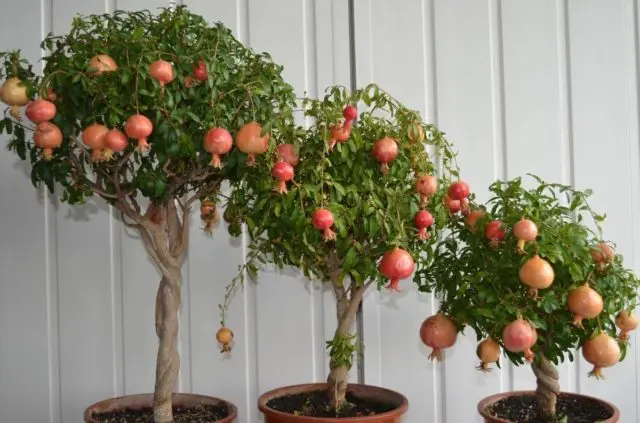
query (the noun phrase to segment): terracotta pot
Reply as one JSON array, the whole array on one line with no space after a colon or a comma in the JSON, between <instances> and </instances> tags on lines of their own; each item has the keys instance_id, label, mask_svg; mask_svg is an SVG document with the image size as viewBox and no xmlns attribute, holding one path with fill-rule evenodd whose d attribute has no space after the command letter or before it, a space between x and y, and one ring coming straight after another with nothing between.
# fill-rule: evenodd
<instances>
[{"instance_id":1,"label":"terracotta pot","mask_svg":"<svg viewBox=\"0 0 640 423\"><path fill-rule=\"evenodd\" d=\"M293 415L277 411L266 406L267 402L274 398L287 395L324 390L328 389L326 383L314 383L289 386L278 388L265 393L258 398L258 406L265 418L265 423L311 423L334 422L343 422L356 423L360 422L371 423L401 423L402 415L408 410L408 402L407 398L400 394L391 390L380 387L358 384L348 384L348 392L358 398L366 399L372 402L383 402L397 406L392 411L372 416L341 418L311 417Z\"/></svg>"},{"instance_id":2,"label":"terracotta pot","mask_svg":"<svg viewBox=\"0 0 640 423\"><path fill-rule=\"evenodd\" d=\"M103 412L147 407L151 407L153 403L153 394L137 394L108 399L94 404L89 407L85 410L84 417L85 423L100 423L92 418L92 414ZM231 403L218 398L201 395L182 393L173 393L173 402L174 406L191 407L201 405L217 405L223 403L228 407L229 415L224 419L215 421L215 423L231 423L235 421L237 417L237 407Z\"/></svg>"},{"instance_id":3,"label":"terracotta pot","mask_svg":"<svg viewBox=\"0 0 640 423\"><path fill-rule=\"evenodd\" d=\"M513 391L493 395L485 398L478 403L478 411L484 419L485 423L518 423L501 419L491 416L485 411L488 406L506 397L524 395L536 395L535 391ZM612 417L600 423L619 423L620 415L619 409L615 405L600 399L588 396L572 393L561 392L562 394L598 402L607 408L611 409L613 413Z\"/></svg>"}]
</instances>

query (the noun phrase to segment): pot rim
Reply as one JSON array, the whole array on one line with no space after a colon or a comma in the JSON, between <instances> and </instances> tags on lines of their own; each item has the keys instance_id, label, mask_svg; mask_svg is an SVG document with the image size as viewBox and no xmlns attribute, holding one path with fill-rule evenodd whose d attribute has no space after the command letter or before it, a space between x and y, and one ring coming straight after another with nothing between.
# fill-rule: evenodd
<instances>
[{"instance_id":1,"label":"pot rim","mask_svg":"<svg viewBox=\"0 0 640 423\"><path fill-rule=\"evenodd\" d=\"M213 402L224 403L228 408L229 412L227 417L219 422L232 421L237 418L238 410L235 404L227 400L217 397L200 394L178 392L174 392L172 395L174 401L179 401L180 399L203 400L209 403ZM93 420L92 414L97 411L104 408L110 403L127 398L151 399L151 404L152 404L154 393L139 393L137 394L122 395L101 400L90 405L85 410L83 418L87 421Z\"/></svg>"},{"instance_id":2,"label":"pot rim","mask_svg":"<svg viewBox=\"0 0 640 423\"><path fill-rule=\"evenodd\" d=\"M491 415L487 412L485 410L489 405L498 401L499 400L507 397L523 395L536 395L536 391L532 390L521 390L517 391L507 391L491 395L484 398L478 402L477 410L482 417L492 419L496 422L505 423L515 423L508 420L504 420ZM603 399L578 393L562 391L559 394L578 397L593 401L598 402L610 408L613 412L612 416L608 419L604 421L604 423L612 421L615 422L619 420L620 416L620 412L617 406Z\"/></svg>"},{"instance_id":3,"label":"pot rim","mask_svg":"<svg viewBox=\"0 0 640 423\"><path fill-rule=\"evenodd\" d=\"M353 386L387 392L396 396L402 400L401 405L392 410L384 413L371 416L349 417L341 418L319 417L303 416L305 422L314 423L314 422L321 423L329 421L341 422L362 421L369 418L373 421L404 414L408 409L408 399L402 394L394 390L374 385L354 383L349 383L347 390ZM260 395L258 399L258 407L261 412L268 413L275 417L288 418L290 419L298 416L278 411L271 408L266 405L268 400L282 396L283 395L273 395L277 392L283 389L300 389L300 392L310 392L325 389L328 383L324 382L314 383L298 384L282 386L272 389Z\"/></svg>"}]
</instances>

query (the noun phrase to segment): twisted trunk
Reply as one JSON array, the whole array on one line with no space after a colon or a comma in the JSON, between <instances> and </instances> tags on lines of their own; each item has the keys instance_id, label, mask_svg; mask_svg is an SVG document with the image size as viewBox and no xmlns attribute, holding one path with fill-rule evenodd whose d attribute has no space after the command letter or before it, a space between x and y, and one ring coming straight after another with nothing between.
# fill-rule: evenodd
<instances>
[{"instance_id":1,"label":"twisted trunk","mask_svg":"<svg viewBox=\"0 0 640 423\"><path fill-rule=\"evenodd\" d=\"M540 417L547 419L553 418L556 413L556 406L557 396L560 392L559 377L558 371L550 361L543 356L540 363L532 362L532 368L537 380L537 386L536 393Z\"/></svg>"},{"instance_id":2,"label":"twisted trunk","mask_svg":"<svg viewBox=\"0 0 640 423\"><path fill-rule=\"evenodd\" d=\"M173 421L172 406L172 394L178 378L180 366L180 359L177 346L179 328L178 315L181 303L180 280L180 269L171 269L176 272L173 278L163 277L159 285L156 300L156 320L155 324L159 342L156 365L156 379L154 395L154 423L168 423Z\"/></svg>"}]
</instances>

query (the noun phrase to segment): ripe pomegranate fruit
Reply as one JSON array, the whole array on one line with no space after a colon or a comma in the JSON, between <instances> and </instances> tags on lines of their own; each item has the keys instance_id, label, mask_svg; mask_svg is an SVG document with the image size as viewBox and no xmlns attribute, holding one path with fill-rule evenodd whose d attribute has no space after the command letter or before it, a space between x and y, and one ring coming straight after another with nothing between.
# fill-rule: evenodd
<instances>
[{"instance_id":1,"label":"ripe pomegranate fruit","mask_svg":"<svg viewBox=\"0 0 640 423\"><path fill-rule=\"evenodd\" d=\"M236 134L235 140L239 150L248 155L248 158L246 164L250 167L255 166L256 155L261 155L268 151L268 145L270 137L269 133L261 137L262 127L256 122L251 122L242 126L242 127Z\"/></svg>"},{"instance_id":2,"label":"ripe pomegranate fruit","mask_svg":"<svg viewBox=\"0 0 640 423\"><path fill-rule=\"evenodd\" d=\"M599 293L590 287L588 283L584 283L583 285L570 291L568 295L568 301L567 305L569 310L574 314L573 324L579 328L583 328L582 321L584 319L591 319L595 318L603 311L604 305L603 300Z\"/></svg>"},{"instance_id":3,"label":"ripe pomegranate fruit","mask_svg":"<svg viewBox=\"0 0 640 423\"><path fill-rule=\"evenodd\" d=\"M524 249L526 242L532 242L536 240L538 234L538 230L536 225L533 221L523 218L514 225L513 229L513 233L518 240L517 249L521 254L525 253Z\"/></svg>"},{"instance_id":4,"label":"ripe pomegranate fruit","mask_svg":"<svg viewBox=\"0 0 640 423\"><path fill-rule=\"evenodd\" d=\"M353 121L357 118L358 114L356 106L350 105L346 107L345 107L343 111L343 117L344 117L346 121Z\"/></svg>"},{"instance_id":5,"label":"ripe pomegranate fruit","mask_svg":"<svg viewBox=\"0 0 640 423\"><path fill-rule=\"evenodd\" d=\"M618 337L619 340L624 342L628 340L629 336L628 334L636 329L638 325L638 319L634 311L622 310L617 315L615 321L617 326L621 331Z\"/></svg>"},{"instance_id":6,"label":"ripe pomegranate fruit","mask_svg":"<svg viewBox=\"0 0 640 423\"><path fill-rule=\"evenodd\" d=\"M504 238L507 231L503 227L503 222L499 220L493 220L487 224L485 228L485 236L489 241L489 245L494 248L497 247Z\"/></svg>"},{"instance_id":7,"label":"ripe pomegranate fruit","mask_svg":"<svg viewBox=\"0 0 640 423\"><path fill-rule=\"evenodd\" d=\"M457 337L457 328L451 319L440 312L424 320L420 328L420 339L426 346L433 349L429 356L429 360L442 361L442 349L449 348L455 344Z\"/></svg>"},{"instance_id":8,"label":"ripe pomegranate fruit","mask_svg":"<svg viewBox=\"0 0 640 423\"><path fill-rule=\"evenodd\" d=\"M537 334L535 330L528 321L518 318L507 325L503 330L503 344L507 350L516 353L523 352L527 361L531 362L535 356L531 349L537 340Z\"/></svg>"},{"instance_id":9,"label":"ripe pomegranate fruit","mask_svg":"<svg viewBox=\"0 0 640 423\"><path fill-rule=\"evenodd\" d=\"M389 137L385 137L378 140L374 145L373 149L373 153L377 161L381 163L381 171L383 174L387 174L389 170L388 162L389 163L396 159L398 152L398 146L395 140Z\"/></svg>"},{"instance_id":10,"label":"ripe pomegranate fruit","mask_svg":"<svg viewBox=\"0 0 640 423\"><path fill-rule=\"evenodd\" d=\"M25 113L28 119L32 121L36 125L40 123L52 120L55 116L57 111L55 104L49 101L41 99L37 99L29 103L26 108Z\"/></svg>"},{"instance_id":11,"label":"ripe pomegranate fruit","mask_svg":"<svg viewBox=\"0 0 640 423\"><path fill-rule=\"evenodd\" d=\"M522 265L519 271L519 277L522 283L529 287L529 293L533 298L537 298L537 293L538 289L546 289L553 283L555 276L552 266L545 260L536 254Z\"/></svg>"},{"instance_id":12,"label":"ripe pomegranate fruit","mask_svg":"<svg viewBox=\"0 0 640 423\"><path fill-rule=\"evenodd\" d=\"M221 353L230 352L232 349L232 345L234 334L230 329L226 327L222 327L217 331L216 336L216 340L222 345Z\"/></svg>"},{"instance_id":13,"label":"ripe pomegranate fruit","mask_svg":"<svg viewBox=\"0 0 640 423\"><path fill-rule=\"evenodd\" d=\"M213 128L206 132L203 138L203 149L212 155L212 159L210 165L216 168L222 168L221 163L220 156L227 153L232 149L233 141L231 134L225 128Z\"/></svg>"},{"instance_id":14,"label":"ripe pomegranate fruit","mask_svg":"<svg viewBox=\"0 0 640 423\"><path fill-rule=\"evenodd\" d=\"M352 126L352 121L345 121L344 123L340 123L333 125L329 128L330 130L329 150L331 151L335 146L336 142L345 142L349 139Z\"/></svg>"},{"instance_id":15,"label":"ripe pomegranate fruit","mask_svg":"<svg viewBox=\"0 0 640 423\"><path fill-rule=\"evenodd\" d=\"M419 230L419 235L418 235L421 240L426 240L431 236L427 233L427 229L434 224L434 219L431 213L425 210L421 210L416 213L414 217L414 221L416 226Z\"/></svg>"},{"instance_id":16,"label":"ripe pomegranate fruit","mask_svg":"<svg viewBox=\"0 0 640 423\"><path fill-rule=\"evenodd\" d=\"M465 181L459 180L450 185L448 190L448 194L451 199L459 201L465 199L469 196L470 190L469 185Z\"/></svg>"},{"instance_id":17,"label":"ripe pomegranate fruit","mask_svg":"<svg viewBox=\"0 0 640 423\"><path fill-rule=\"evenodd\" d=\"M319 208L313 212L312 217L312 223L315 228L324 232L324 241L336 240L336 233L330 229L334 223L334 217L332 212L327 209L323 208Z\"/></svg>"},{"instance_id":18,"label":"ripe pomegranate fruit","mask_svg":"<svg viewBox=\"0 0 640 423\"><path fill-rule=\"evenodd\" d=\"M487 338L479 343L476 350L476 354L480 360L480 364L477 369L484 372L488 372L492 370L491 369L488 364L495 363L499 360L501 352L500 346L491 338Z\"/></svg>"},{"instance_id":19,"label":"ripe pomegranate fruit","mask_svg":"<svg viewBox=\"0 0 640 423\"><path fill-rule=\"evenodd\" d=\"M62 144L63 136L61 130L54 124L50 122L41 122L36 127L34 135L33 134L34 143L37 147L42 149L42 155L44 160L51 160L53 156L53 150L57 148Z\"/></svg>"},{"instance_id":20,"label":"ripe pomegranate fruit","mask_svg":"<svg viewBox=\"0 0 640 423\"><path fill-rule=\"evenodd\" d=\"M416 189L420 195L422 207L426 205L428 201L428 198L436 193L438 184L436 176L426 175L420 175L416 181Z\"/></svg>"},{"instance_id":21,"label":"ripe pomegranate fruit","mask_svg":"<svg viewBox=\"0 0 640 423\"><path fill-rule=\"evenodd\" d=\"M276 190L279 194L288 193L286 182L292 180L294 176L294 168L288 163L283 161L279 161L273 166L272 171L272 175L275 179L279 181Z\"/></svg>"},{"instance_id":22,"label":"ripe pomegranate fruit","mask_svg":"<svg viewBox=\"0 0 640 423\"><path fill-rule=\"evenodd\" d=\"M399 281L402 279L407 278L414 272L415 264L413 257L406 251L397 247L395 247L384 254L379 266L379 270L385 277L391 279L387 289L400 292L399 285Z\"/></svg>"},{"instance_id":23,"label":"ripe pomegranate fruit","mask_svg":"<svg viewBox=\"0 0 640 423\"><path fill-rule=\"evenodd\" d=\"M595 246L591 249L591 255L594 262L599 270L604 270L607 265L614 260L615 256L615 251L608 243L604 242L600 242Z\"/></svg>"},{"instance_id":24,"label":"ripe pomegranate fruit","mask_svg":"<svg viewBox=\"0 0 640 423\"><path fill-rule=\"evenodd\" d=\"M584 359L595 367L588 373L589 377L594 377L597 379L603 379L602 368L613 366L619 362L621 355L621 351L617 341L606 333L602 332L586 341L582 346L582 352Z\"/></svg>"}]
</instances>

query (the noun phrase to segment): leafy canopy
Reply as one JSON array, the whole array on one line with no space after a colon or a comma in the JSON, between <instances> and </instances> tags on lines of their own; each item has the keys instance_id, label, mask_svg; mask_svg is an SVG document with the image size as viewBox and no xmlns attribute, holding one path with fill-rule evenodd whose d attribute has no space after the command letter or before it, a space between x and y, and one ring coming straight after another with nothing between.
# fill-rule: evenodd
<instances>
[{"instance_id":1,"label":"leafy canopy","mask_svg":"<svg viewBox=\"0 0 640 423\"><path fill-rule=\"evenodd\" d=\"M0 130L12 136L8 147L25 160L28 156L32 166L31 178L35 186L42 181L52 192L57 181L63 188L63 201L79 203L95 192L112 201L118 192L131 199L139 193L155 201L179 197L192 190L204 197L215 194L220 180L241 177L247 155L234 149L224 157L222 171L208 165L212 156L204 151L202 140L207 130L214 127L226 128L233 136L243 124L255 120L274 137L285 136L292 126L295 103L294 89L281 78L282 67L273 62L267 53L258 54L242 45L220 22L210 26L202 17L191 13L182 5L172 9L163 9L155 15L148 11L114 13L74 18L69 34L60 36L50 35L41 43L46 52L44 75L36 75L31 64L21 58L19 51L0 53L4 65L0 70L0 78L19 77L28 88L28 98L47 98L48 89L55 93L57 113L52 121L63 133L62 145L54 150L52 160L45 160L25 130L34 130L24 117L18 123L5 112L5 119L0 121ZM110 161L91 161L88 149L82 142L81 133L89 124L97 123L122 130L126 120L138 112L153 121L153 131L149 139L151 150L147 153L136 151L134 140ZM150 74L150 64L161 59L172 63L175 79L163 87ZM95 74L96 69L88 66L93 56L106 54L113 58L118 66L117 71ZM193 78L194 68L201 61L206 65L207 79L202 81Z\"/></svg>"},{"instance_id":2,"label":"leafy canopy","mask_svg":"<svg viewBox=\"0 0 640 423\"><path fill-rule=\"evenodd\" d=\"M532 189L524 188L521 177L505 182L497 181L490 187L493 197L485 205L473 207L487 212L475 223L475 230L460 217L450 220L449 234L443 240L433 258L433 264L419 271L417 277L421 291L437 293L442 302L440 309L462 329L469 325L476 333L479 340L487 336L502 344L502 329L509 323L519 317L529 321L538 331L538 341L532 349L537 356L542 355L556 364L564 360L566 354L573 360L572 350L596 333L603 331L614 337L616 332L615 317L618 311L635 309L639 282L632 272L623 266L622 256L618 255L608 266L599 271L591 256L591 249L603 240L601 226L604 216L593 213L587 200L592 191L580 191L564 185L547 183L534 176L538 186ZM587 281L604 299L604 310L597 318L583 320L583 329L573 326L573 316L566 305L569 292ZM555 273L555 279L550 287L539 291L537 301L528 292L528 287L519 281L519 271L522 265L536 253L551 264ZM538 227L537 241L526 243L523 255L517 252L517 239L512 232L513 226L523 217L532 220ZM485 236L485 227L494 219L502 221L507 234L497 247L492 247ZM516 365L524 363L522 355L505 351L506 355ZM593 229L583 220L585 215L594 221Z\"/></svg>"},{"instance_id":3,"label":"leafy canopy","mask_svg":"<svg viewBox=\"0 0 640 423\"><path fill-rule=\"evenodd\" d=\"M458 174L454 165L455 155L442 133L435 126L422 123L418 112L408 109L374 84L349 92L342 86L329 87L323 99L305 99L305 115L314 121L309 129L300 133L293 142L300 156L293 180L287 183L288 193L280 194L273 189L278 184L270 172L279 159L276 153L270 155L258 166L247 170L247 177L236 183L238 187L229 198L224 218L231 222L246 222L252 240L251 247L254 259L271 262L279 267L292 266L302 270L306 276L328 281L333 273L332 256L339 260L338 279L340 283L347 277L358 285L368 282L385 283L385 278L379 273L377 263L383 254L397 246L406 250L413 256L418 268L428 263L439 229L445 227L448 215L443 201L449 179ZM437 163L425 148L425 142L442 161L444 171L440 175L438 192L430 198L426 207L435 218L435 225L430 229L431 237L427 240L419 240L413 217L421 207L416 185L416 175L435 175ZM330 150L330 127L340 123L344 107L360 103L364 107L353 125L347 141L338 143ZM388 173L384 174L372 151L375 142L384 137L391 137L398 143L399 155L389 165ZM337 233L336 241L324 241L322 232L312 225L312 214L319 208L327 208L334 216L333 230Z\"/></svg>"}]
</instances>

